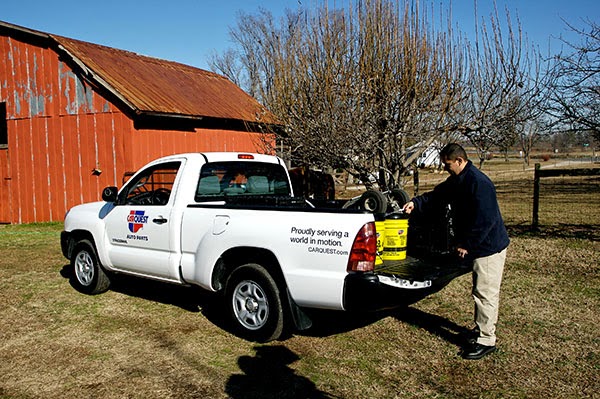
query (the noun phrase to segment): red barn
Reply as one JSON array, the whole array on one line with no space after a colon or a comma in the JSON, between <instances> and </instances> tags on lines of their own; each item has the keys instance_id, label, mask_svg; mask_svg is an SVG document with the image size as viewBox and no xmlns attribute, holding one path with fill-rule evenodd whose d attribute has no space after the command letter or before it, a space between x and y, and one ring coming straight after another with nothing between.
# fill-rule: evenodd
<instances>
[{"instance_id":1,"label":"red barn","mask_svg":"<svg viewBox=\"0 0 600 399\"><path fill-rule=\"evenodd\" d=\"M121 185L124 173L135 170L150 160L167 154L202 151L262 151L267 136L262 132L275 122L273 116L253 98L223 76L193 67L33 30L0 21L0 223L24 223L62 220L66 210L79 203L98 200L103 186Z\"/></svg>"}]
</instances>

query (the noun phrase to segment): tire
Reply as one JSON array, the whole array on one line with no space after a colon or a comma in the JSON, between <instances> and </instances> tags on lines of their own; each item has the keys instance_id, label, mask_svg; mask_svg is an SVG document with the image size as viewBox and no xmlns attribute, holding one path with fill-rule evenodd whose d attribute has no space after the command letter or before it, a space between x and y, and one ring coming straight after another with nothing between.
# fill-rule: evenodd
<instances>
[{"instance_id":1,"label":"tire","mask_svg":"<svg viewBox=\"0 0 600 399\"><path fill-rule=\"evenodd\" d=\"M284 318L281 292L275 281L265 268L257 264L249 263L234 270L227 280L225 291L225 300L232 329L241 337L250 341L263 342L271 341L280 337L283 331Z\"/></svg>"},{"instance_id":2,"label":"tire","mask_svg":"<svg viewBox=\"0 0 600 399\"><path fill-rule=\"evenodd\" d=\"M361 196L359 202L359 209L367 211L373 213L385 213L387 209L387 200L384 195L380 191L374 190L366 190Z\"/></svg>"},{"instance_id":3,"label":"tire","mask_svg":"<svg viewBox=\"0 0 600 399\"><path fill-rule=\"evenodd\" d=\"M405 204L409 202L411 198L408 193L404 190L400 189L393 189L390 193L390 204L394 210L392 211L397 211L401 209Z\"/></svg>"},{"instance_id":4,"label":"tire","mask_svg":"<svg viewBox=\"0 0 600 399\"><path fill-rule=\"evenodd\" d=\"M360 197L356 197L347 201L342 205L342 209L357 209L358 207L358 203L360 199Z\"/></svg>"},{"instance_id":5,"label":"tire","mask_svg":"<svg viewBox=\"0 0 600 399\"><path fill-rule=\"evenodd\" d=\"M80 292L90 295L98 294L107 291L110 285L110 280L100 265L96 253L94 245L88 240L81 240L75 246L71 259L72 274L71 279L72 285Z\"/></svg>"}]
</instances>

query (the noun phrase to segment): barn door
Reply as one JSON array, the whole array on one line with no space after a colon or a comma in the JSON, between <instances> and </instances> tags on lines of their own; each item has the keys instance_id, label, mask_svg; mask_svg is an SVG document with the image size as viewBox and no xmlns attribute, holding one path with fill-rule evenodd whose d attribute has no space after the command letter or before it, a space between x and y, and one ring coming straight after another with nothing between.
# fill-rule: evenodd
<instances>
[{"instance_id":1,"label":"barn door","mask_svg":"<svg viewBox=\"0 0 600 399\"><path fill-rule=\"evenodd\" d=\"M8 148L0 148L0 223L10 223L11 221L10 212L11 208L10 199L10 180L8 164Z\"/></svg>"}]
</instances>

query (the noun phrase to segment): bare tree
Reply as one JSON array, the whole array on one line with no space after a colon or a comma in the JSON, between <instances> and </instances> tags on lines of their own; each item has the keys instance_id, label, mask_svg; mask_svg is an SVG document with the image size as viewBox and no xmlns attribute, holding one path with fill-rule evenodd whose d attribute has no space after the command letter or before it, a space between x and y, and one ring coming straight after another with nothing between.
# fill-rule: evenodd
<instances>
[{"instance_id":1,"label":"bare tree","mask_svg":"<svg viewBox=\"0 0 600 399\"><path fill-rule=\"evenodd\" d=\"M580 43L565 42L571 50L570 54L560 54L555 57L556 63L553 72L556 80L553 86L552 104L547 111L559 122L563 124L563 130L573 129L579 131L590 131L595 138L600 143L600 25L593 21L586 19L584 29L577 29L573 25L567 24L571 30L580 35L581 39Z\"/></svg>"},{"instance_id":2,"label":"bare tree","mask_svg":"<svg viewBox=\"0 0 600 399\"><path fill-rule=\"evenodd\" d=\"M209 61L210 68L214 71L218 71L222 74L229 78L232 82L241 87L246 87L251 86L241 80L243 75L242 72L242 66L239 61L239 53L233 49L228 49L221 55L213 53Z\"/></svg>"},{"instance_id":3,"label":"bare tree","mask_svg":"<svg viewBox=\"0 0 600 399\"><path fill-rule=\"evenodd\" d=\"M250 85L244 86L279 118L284 128L279 134L279 142L284 143L295 160L313 165L344 168L354 175L363 179L375 171L380 171L379 185L385 188L395 181L419 154L409 154L407 148L410 144L423 142L423 149L442 134L450 132L453 121L450 115L462 97L463 45L455 39L449 23L439 23L446 28L434 29L430 19L435 10L422 8L419 2L400 2L381 0L362 0L347 9L332 9L326 1L314 10L288 11L278 23L269 12L262 10L258 16L241 15L231 35L240 48L239 59ZM220 58L212 64L223 73L227 73Z\"/></svg>"},{"instance_id":4,"label":"bare tree","mask_svg":"<svg viewBox=\"0 0 600 399\"><path fill-rule=\"evenodd\" d=\"M332 8L326 0L313 9L288 10L278 21L264 8L257 15L240 14L236 27L230 32L238 51L214 57L212 67L238 82L279 118L282 128L276 132L278 147L287 149L286 155L294 161L319 167L343 168L363 180L377 172L380 188L389 188L430 144L449 141L457 133L464 135L475 145L482 166L488 152L498 146L507 149L517 142L520 132L534 116L544 99L544 79L539 54L525 46L520 24L513 25L508 10L506 15L508 31L502 30L497 11L491 16L489 28L485 22L478 26L476 40L472 44L453 30L448 11L440 12L418 0L349 0L347 9Z\"/></svg>"},{"instance_id":5,"label":"bare tree","mask_svg":"<svg viewBox=\"0 0 600 399\"><path fill-rule=\"evenodd\" d=\"M522 153L523 161L523 167L530 166L531 153L535 145L550 134L550 127L548 119L541 115L540 115L535 118L526 121L517 125L518 139L519 148Z\"/></svg>"},{"instance_id":6,"label":"bare tree","mask_svg":"<svg viewBox=\"0 0 600 399\"><path fill-rule=\"evenodd\" d=\"M496 147L506 150L515 144L519 135L517 130L519 126L526 126L527 122L534 118L545 98L546 75L541 67L541 58L536 51L525 46L520 21L513 25L510 14L507 9L505 13L507 32L503 31L496 7L487 25L485 18L477 27L475 40L469 51L469 71L466 85L469 91L467 99L457 114L457 130L464 134L475 147L479 158L479 164L481 168L491 150Z\"/></svg>"}]
</instances>

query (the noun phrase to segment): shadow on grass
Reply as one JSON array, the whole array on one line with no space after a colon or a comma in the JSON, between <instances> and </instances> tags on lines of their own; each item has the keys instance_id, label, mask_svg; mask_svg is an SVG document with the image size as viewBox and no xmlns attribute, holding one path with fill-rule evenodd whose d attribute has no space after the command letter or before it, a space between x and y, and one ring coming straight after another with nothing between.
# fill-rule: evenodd
<instances>
[{"instance_id":1,"label":"shadow on grass","mask_svg":"<svg viewBox=\"0 0 600 399\"><path fill-rule=\"evenodd\" d=\"M394 312L393 317L400 321L425 330L431 334L438 336L450 343L463 348L469 337L470 330L451 321L443 317L425 312L416 308L408 307L409 308L400 309Z\"/></svg>"},{"instance_id":2,"label":"shadow on grass","mask_svg":"<svg viewBox=\"0 0 600 399\"><path fill-rule=\"evenodd\" d=\"M416 327L424 330L431 334L435 335L460 348L464 348L469 337L470 330L443 317L425 312L407 305L390 310L373 313L362 314L343 312L329 312L321 311L311 316L315 322L312 328L298 334L307 336L322 337L333 335L361 328L387 317L392 317L399 321Z\"/></svg>"},{"instance_id":3,"label":"shadow on grass","mask_svg":"<svg viewBox=\"0 0 600 399\"><path fill-rule=\"evenodd\" d=\"M219 294L210 292L195 286L182 286L138 277L119 274L110 274L111 284L109 290L133 297L164 304L175 306L190 312L200 312L214 325L224 330L235 334L230 325L222 298ZM294 335L318 337L324 337L338 334L362 328L390 315L390 311L372 312L362 312L358 313L328 310L310 309L305 309L312 322L312 327L303 331L285 331L280 340L284 341ZM60 273L62 277L69 280L72 287L77 290L72 281L72 273L70 265L64 265ZM406 302L407 305L417 301L420 297Z\"/></svg>"},{"instance_id":4,"label":"shadow on grass","mask_svg":"<svg viewBox=\"0 0 600 399\"><path fill-rule=\"evenodd\" d=\"M255 356L241 356L238 360L239 369L244 373L231 375L226 383L225 391L231 399L271 398L275 399L296 398L332 398L334 397L317 389L315 384L307 378L297 374L289 365L300 359L298 355L284 346L274 345L276 346L254 346Z\"/></svg>"},{"instance_id":5,"label":"shadow on grass","mask_svg":"<svg viewBox=\"0 0 600 399\"><path fill-rule=\"evenodd\" d=\"M312 321L312 327L306 330L294 332L296 335L314 337L326 337L360 329L376 322L390 315L389 311L371 312L349 312L330 310L307 309L306 312Z\"/></svg>"},{"instance_id":6,"label":"shadow on grass","mask_svg":"<svg viewBox=\"0 0 600 399\"><path fill-rule=\"evenodd\" d=\"M214 325L224 330L235 334L230 325L222 298L219 294L210 292L195 286L182 286L138 277L119 274L110 274L111 284L109 290L133 297L164 304L175 306L190 312L200 312ZM288 339L294 334L321 337L342 333L363 327L389 314L371 313L358 315L351 313L337 311L315 310L307 310L314 326L305 331L286 331L280 340ZM64 265L60 273L62 277L69 280L72 287L76 290L75 286L72 282L72 273L70 265Z\"/></svg>"},{"instance_id":7,"label":"shadow on grass","mask_svg":"<svg viewBox=\"0 0 600 399\"><path fill-rule=\"evenodd\" d=\"M405 311L411 305L421 300L425 297L431 295L432 292L428 292L417 295L408 295L394 307L377 311L344 311L313 309L304 309L307 314L312 321L312 327L304 331L299 331L295 333L297 335L315 337L326 337L344 333L363 328L387 317L396 317L396 315Z\"/></svg>"},{"instance_id":8,"label":"shadow on grass","mask_svg":"<svg viewBox=\"0 0 600 399\"><path fill-rule=\"evenodd\" d=\"M506 225L510 237L538 238L547 239L547 238L578 239L591 240L595 241L600 240L600 224L568 224L546 225L540 225L536 230L529 224L523 224L519 225Z\"/></svg>"},{"instance_id":9,"label":"shadow on grass","mask_svg":"<svg viewBox=\"0 0 600 399\"><path fill-rule=\"evenodd\" d=\"M315 384L307 378L297 374L289 365L300 359L298 355L284 346L276 345L272 346L254 346L255 356L242 356L238 358L238 365L243 374L235 374L230 376L225 387L226 393L233 399L242 398L246 399L259 398L274 399L297 398L304 398L327 399L335 397L317 389ZM200 312L211 322L224 330L228 330L225 314L221 301L217 294L211 293L200 288L180 286L131 276L114 274L110 276L111 282L110 290L126 295L160 303L175 306L190 312ZM64 265L60 272L62 277L69 280L73 287L71 269L70 265Z\"/></svg>"},{"instance_id":10,"label":"shadow on grass","mask_svg":"<svg viewBox=\"0 0 600 399\"><path fill-rule=\"evenodd\" d=\"M314 337L325 337L339 334L363 328L384 318L392 316L400 320L423 328L444 337L444 331L459 330L459 327L443 318L425 313L409 307L432 293L428 291L412 296L407 294L406 298L397 308L373 312L347 312L330 310L304 309L312 322L312 327L303 331L286 331L279 340L283 341L294 335ZM194 286L183 286L131 276L119 274L110 274L111 283L110 290L129 296L164 304L175 306L187 311L201 313L214 325L224 330L235 334L230 327L226 310L220 295ZM71 285L76 289L72 282L72 274L70 265L64 265L60 273L62 277L69 280ZM435 290L443 289L445 284Z\"/></svg>"},{"instance_id":11,"label":"shadow on grass","mask_svg":"<svg viewBox=\"0 0 600 399\"><path fill-rule=\"evenodd\" d=\"M202 313L210 322L223 329L227 330L226 313L222 305L222 301L219 295L200 288L195 286L182 286L138 277L119 274L110 274L111 283L110 290L116 292L129 296L135 297L159 303L175 306L190 312L195 312ZM72 282L72 273L70 265L65 265L60 272L61 276L69 280L72 287L76 289Z\"/></svg>"}]
</instances>

